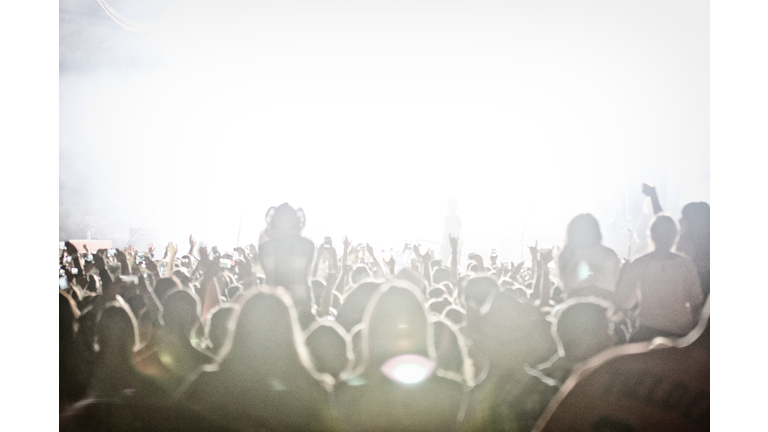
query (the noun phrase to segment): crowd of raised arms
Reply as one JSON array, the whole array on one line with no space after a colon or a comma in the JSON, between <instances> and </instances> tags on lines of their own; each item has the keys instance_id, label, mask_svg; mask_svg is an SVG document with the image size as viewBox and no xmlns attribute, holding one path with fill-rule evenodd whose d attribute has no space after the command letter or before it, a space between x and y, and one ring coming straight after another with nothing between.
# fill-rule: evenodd
<instances>
[{"instance_id":1,"label":"crowd of raised arms","mask_svg":"<svg viewBox=\"0 0 768 432\"><path fill-rule=\"evenodd\" d=\"M169 242L162 255L150 244L143 252L135 248L90 250L66 242L60 252L59 373L59 430L300 431L482 431L581 430L590 431L709 430L709 204L692 202L684 207L679 223L663 213L654 189L644 186L657 214L650 227L653 250L631 262L622 262L613 250L603 245L598 220L588 213L575 216L567 226L563 246L555 249L531 247L530 263L498 262L496 255L469 254L469 263L459 268L460 238L448 237L450 261L436 259L436 253L417 244L405 245L403 255L375 254L371 245L351 243L347 238L335 246L328 238L319 246L302 236L304 213L285 204L269 209L259 243L226 251L198 245L191 235L187 252Z\"/></svg>"}]
</instances>

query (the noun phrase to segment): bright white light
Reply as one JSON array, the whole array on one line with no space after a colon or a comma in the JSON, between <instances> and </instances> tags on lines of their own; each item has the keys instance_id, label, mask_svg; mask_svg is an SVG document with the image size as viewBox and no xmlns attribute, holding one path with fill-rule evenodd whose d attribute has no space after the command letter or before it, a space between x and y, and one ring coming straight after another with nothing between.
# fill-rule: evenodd
<instances>
[{"instance_id":1,"label":"bright white light","mask_svg":"<svg viewBox=\"0 0 768 432\"><path fill-rule=\"evenodd\" d=\"M618 199L633 176L650 169L669 172L666 210L672 212L688 201L709 200L708 8L674 7L669 1L594 10L560 2L555 14L547 3L504 2L477 7L475 2L375 2L341 13L326 2L259 2L194 0L170 3L161 20L163 28L142 38L162 60L133 70L61 76L61 149L94 157L105 172L114 175L94 197L114 196L112 204L135 212L128 226L138 226L151 215L149 226L177 229L183 234L173 240L183 244L191 231L204 243L233 247L242 211L241 243L256 242L267 208L287 201L307 212L306 234L317 243L328 234L338 243L345 234L379 248L402 247L402 240L440 240L448 198L457 198L463 224L464 250L484 253L496 247L500 260L519 260L521 236L523 245L562 240L565 225L575 214L594 211L602 201ZM131 187L130 178L151 179L151 187ZM130 19L141 19L117 3L113 6ZM139 40L126 32L125 41Z\"/></svg>"},{"instance_id":2,"label":"bright white light","mask_svg":"<svg viewBox=\"0 0 768 432\"><path fill-rule=\"evenodd\" d=\"M435 363L429 359L425 357L413 354L408 354L395 357L387 361L380 369L387 377L394 381L404 384L413 384L421 382L431 375L435 368Z\"/></svg>"}]
</instances>

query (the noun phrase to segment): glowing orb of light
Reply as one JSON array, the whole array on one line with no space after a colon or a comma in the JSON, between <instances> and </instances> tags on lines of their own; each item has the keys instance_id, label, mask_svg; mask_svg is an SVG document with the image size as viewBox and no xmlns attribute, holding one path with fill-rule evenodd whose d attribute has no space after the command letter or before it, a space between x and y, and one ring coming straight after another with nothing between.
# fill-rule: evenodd
<instances>
[{"instance_id":1,"label":"glowing orb of light","mask_svg":"<svg viewBox=\"0 0 768 432\"><path fill-rule=\"evenodd\" d=\"M382 373L390 379L396 382L404 384L415 384L423 381L432 374L436 366L435 362L423 356L412 354L407 354L392 358L383 364L380 369Z\"/></svg>"}]
</instances>

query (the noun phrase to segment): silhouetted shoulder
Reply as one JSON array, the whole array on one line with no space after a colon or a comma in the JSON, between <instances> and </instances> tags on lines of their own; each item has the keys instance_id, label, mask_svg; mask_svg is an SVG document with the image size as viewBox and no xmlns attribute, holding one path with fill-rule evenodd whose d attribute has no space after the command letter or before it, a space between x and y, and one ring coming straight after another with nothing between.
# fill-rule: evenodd
<instances>
[{"instance_id":1,"label":"silhouetted shoulder","mask_svg":"<svg viewBox=\"0 0 768 432\"><path fill-rule=\"evenodd\" d=\"M644 342L620 347L607 351L587 363L571 376L540 420L534 431L586 431L601 430L646 431L665 430L688 431L709 430L709 351L692 346L650 349L652 343Z\"/></svg>"}]
</instances>

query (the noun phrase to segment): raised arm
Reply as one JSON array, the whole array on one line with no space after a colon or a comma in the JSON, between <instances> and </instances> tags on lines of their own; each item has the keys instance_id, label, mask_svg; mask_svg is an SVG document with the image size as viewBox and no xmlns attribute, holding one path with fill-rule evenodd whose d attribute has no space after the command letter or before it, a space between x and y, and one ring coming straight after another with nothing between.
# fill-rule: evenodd
<instances>
[{"instance_id":1,"label":"raised arm","mask_svg":"<svg viewBox=\"0 0 768 432\"><path fill-rule=\"evenodd\" d=\"M169 241L167 248L168 253L169 251L168 263L165 270L165 277L170 277L173 272L174 262L177 251L176 245Z\"/></svg>"},{"instance_id":2,"label":"raised arm","mask_svg":"<svg viewBox=\"0 0 768 432\"><path fill-rule=\"evenodd\" d=\"M373 247L370 244L366 243L366 250L367 254L371 257L372 263L371 265L374 269L374 271L377 271L382 275L386 274L382 266L377 258L374 253Z\"/></svg>"},{"instance_id":3,"label":"raised arm","mask_svg":"<svg viewBox=\"0 0 768 432\"><path fill-rule=\"evenodd\" d=\"M651 186L646 183L643 183L642 188L642 193L647 196L651 198L654 214L658 214L663 211L660 204L655 187Z\"/></svg>"}]
</instances>

